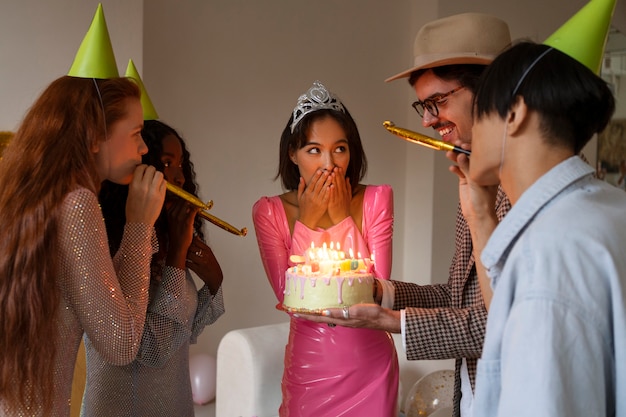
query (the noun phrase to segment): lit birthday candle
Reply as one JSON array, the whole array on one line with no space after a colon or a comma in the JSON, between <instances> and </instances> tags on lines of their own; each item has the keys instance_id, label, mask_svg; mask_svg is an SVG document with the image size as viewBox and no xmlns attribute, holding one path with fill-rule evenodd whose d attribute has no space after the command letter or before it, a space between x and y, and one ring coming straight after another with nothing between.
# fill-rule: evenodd
<instances>
[{"instance_id":1,"label":"lit birthday candle","mask_svg":"<svg viewBox=\"0 0 626 417\"><path fill-rule=\"evenodd\" d=\"M372 253L370 257L371 261L370 266L368 268L367 272L371 273L372 272L375 265L375 253Z\"/></svg>"},{"instance_id":2,"label":"lit birthday candle","mask_svg":"<svg viewBox=\"0 0 626 417\"><path fill-rule=\"evenodd\" d=\"M360 252L358 252L357 255L358 261L358 265L357 269L360 271L365 272L367 268L365 261L363 260Z\"/></svg>"},{"instance_id":3,"label":"lit birthday candle","mask_svg":"<svg viewBox=\"0 0 626 417\"><path fill-rule=\"evenodd\" d=\"M331 262L329 258L328 248L326 243L323 243L322 248L317 250L317 257L319 261L320 273L325 274L331 273L332 266Z\"/></svg>"},{"instance_id":4,"label":"lit birthday candle","mask_svg":"<svg viewBox=\"0 0 626 417\"><path fill-rule=\"evenodd\" d=\"M344 260L345 258L345 252L340 250L340 245L338 241L337 244L337 255L339 260Z\"/></svg>"},{"instance_id":5,"label":"lit birthday candle","mask_svg":"<svg viewBox=\"0 0 626 417\"><path fill-rule=\"evenodd\" d=\"M315 254L313 253L311 253L310 260L311 272L314 273L319 272L320 268L319 262L315 259Z\"/></svg>"},{"instance_id":6,"label":"lit birthday candle","mask_svg":"<svg viewBox=\"0 0 626 417\"><path fill-rule=\"evenodd\" d=\"M352 248L350 248L349 251L351 260L350 263L350 270L354 270L353 271L358 269L359 264L358 260L354 259L354 254Z\"/></svg>"},{"instance_id":7,"label":"lit birthday candle","mask_svg":"<svg viewBox=\"0 0 626 417\"><path fill-rule=\"evenodd\" d=\"M366 271L369 273L371 273L372 272L374 267L375 261L374 253L373 252L368 260L368 258L364 258L364 262L366 267Z\"/></svg>"}]
</instances>

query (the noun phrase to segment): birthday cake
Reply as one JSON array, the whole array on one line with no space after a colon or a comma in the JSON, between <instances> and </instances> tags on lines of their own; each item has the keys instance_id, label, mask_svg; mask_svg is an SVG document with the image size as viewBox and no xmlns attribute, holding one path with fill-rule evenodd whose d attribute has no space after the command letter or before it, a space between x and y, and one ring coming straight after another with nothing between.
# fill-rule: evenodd
<instances>
[{"instance_id":1,"label":"birthday cake","mask_svg":"<svg viewBox=\"0 0 626 417\"><path fill-rule=\"evenodd\" d=\"M330 249L326 247L309 249L304 256L291 256L291 261L297 265L287 269L285 273L285 286L283 304L283 309L290 312L318 313L327 308L338 308L360 303L373 303L373 289L374 277L372 273L373 259L362 259L359 254L355 259L351 252L349 258L339 249L333 249L332 244Z\"/></svg>"}]
</instances>

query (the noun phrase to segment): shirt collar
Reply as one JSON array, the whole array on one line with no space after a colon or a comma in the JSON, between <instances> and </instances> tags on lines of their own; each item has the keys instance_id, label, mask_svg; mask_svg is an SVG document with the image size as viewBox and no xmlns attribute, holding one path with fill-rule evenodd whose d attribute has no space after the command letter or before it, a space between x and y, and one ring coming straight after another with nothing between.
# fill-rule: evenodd
<instances>
[{"instance_id":1,"label":"shirt collar","mask_svg":"<svg viewBox=\"0 0 626 417\"><path fill-rule=\"evenodd\" d=\"M481 261L492 279L494 278L490 272L507 254L511 245L524 228L530 223L535 215L557 195L570 185L580 179L593 173L595 169L577 156L573 156L557 165L541 177L521 195L518 201L495 229L481 255Z\"/></svg>"}]
</instances>

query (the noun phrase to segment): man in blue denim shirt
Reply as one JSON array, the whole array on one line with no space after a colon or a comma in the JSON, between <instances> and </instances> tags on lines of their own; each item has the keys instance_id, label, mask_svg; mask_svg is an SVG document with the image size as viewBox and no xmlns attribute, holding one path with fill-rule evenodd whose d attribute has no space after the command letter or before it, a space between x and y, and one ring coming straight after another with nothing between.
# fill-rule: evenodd
<instances>
[{"instance_id":1,"label":"man in blue denim shirt","mask_svg":"<svg viewBox=\"0 0 626 417\"><path fill-rule=\"evenodd\" d=\"M478 367L474 416L626 416L626 410L626 240L626 193L593 177L593 169L576 156L592 136L605 128L614 110L614 99L608 86L587 67L564 53L547 45L521 43L499 56L487 70L477 93L475 101L471 165L466 157L459 158L460 167L479 185L501 184L513 204L512 209L495 230L481 256L494 290L488 318L485 342Z\"/></svg>"}]
</instances>

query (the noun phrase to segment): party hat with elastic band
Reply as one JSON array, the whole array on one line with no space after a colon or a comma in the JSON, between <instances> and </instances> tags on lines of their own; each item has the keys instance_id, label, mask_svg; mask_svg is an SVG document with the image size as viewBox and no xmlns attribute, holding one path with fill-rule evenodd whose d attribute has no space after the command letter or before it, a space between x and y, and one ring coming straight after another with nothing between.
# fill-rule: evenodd
<instances>
[{"instance_id":1,"label":"party hat with elastic band","mask_svg":"<svg viewBox=\"0 0 626 417\"><path fill-rule=\"evenodd\" d=\"M615 6L617 0L592 0L543 42L544 44L559 50L580 62L599 75L607 38Z\"/></svg>"},{"instance_id":2,"label":"party hat with elastic band","mask_svg":"<svg viewBox=\"0 0 626 417\"><path fill-rule=\"evenodd\" d=\"M132 59L130 59L125 73L126 77L130 77L137 83L140 88L141 92L141 103L143 110L143 114L144 120L158 120L159 118L158 114L147 92L140 76L136 68Z\"/></svg>"},{"instance_id":3,"label":"party hat with elastic band","mask_svg":"<svg viewBox=\"0 0 626 417\"><path fill-rule=\"evenodd\" d=\"M119 74L112 47L103 11L102 5L99 4L90 26L79 48L72 65L67 75L75 77L104 79L118 77Z\"/></svg>"}]
</instances>

